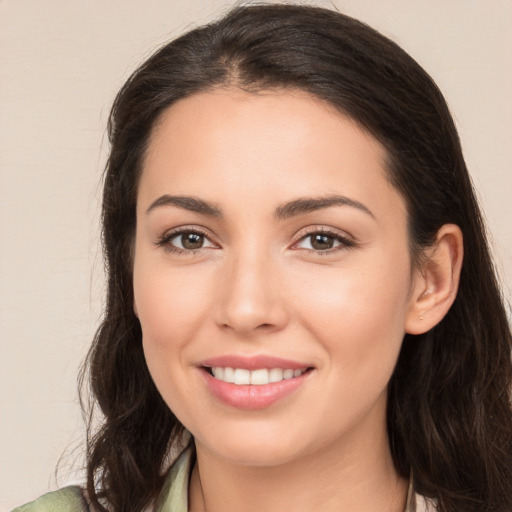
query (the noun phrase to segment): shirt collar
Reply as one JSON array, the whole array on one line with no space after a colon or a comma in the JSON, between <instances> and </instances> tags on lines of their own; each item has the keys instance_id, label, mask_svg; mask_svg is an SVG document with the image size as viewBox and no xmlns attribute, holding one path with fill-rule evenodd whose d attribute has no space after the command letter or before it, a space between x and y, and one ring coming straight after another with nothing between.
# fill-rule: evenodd
<instances>
[{"instance_id":1,"label":"shirt collar","mask_svg":"<svg viewBox=\"0 0 512 512\"><path fill-rule=\"evenodd\" d=\"M156 508L157 512L188 512L188 491L190 476L192 469L194 459L193 454L194 451L192 446L188 446L180 455L172 465L163 487L160 500Z\"/></svg>"}]
</instances>

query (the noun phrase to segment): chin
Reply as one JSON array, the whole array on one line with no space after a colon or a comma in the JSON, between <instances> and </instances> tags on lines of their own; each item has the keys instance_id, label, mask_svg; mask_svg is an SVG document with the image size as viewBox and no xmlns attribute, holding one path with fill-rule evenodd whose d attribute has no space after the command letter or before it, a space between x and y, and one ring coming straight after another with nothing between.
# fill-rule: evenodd
<instances>
[{"instance_id":1,"label":"chin","mask_svg":"<svg viewBox=\"0 0 512 512\"><path fill-rule=\"evenodd\" d=\"M251 436L249 429L244 429L244 434L250 435L224 435L216 439L208 439L203 442L196 439L196 443L202 444L205 448L216 456L238 465L256 467L268 467L277 466L288 463L299 455L305 448L300 438L283 436L282 432L278 435L272 434L264 434L260 431Z\"/></svg>"}]
</instances>

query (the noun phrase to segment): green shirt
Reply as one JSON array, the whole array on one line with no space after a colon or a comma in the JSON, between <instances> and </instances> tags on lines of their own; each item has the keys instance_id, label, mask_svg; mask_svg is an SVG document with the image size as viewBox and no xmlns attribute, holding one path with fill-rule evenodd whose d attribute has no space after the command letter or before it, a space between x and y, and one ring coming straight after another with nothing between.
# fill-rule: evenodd
<instances>
[{"instance_id":1,"label":"green shirt","mask_svg":"<svg viewBox=\"0 0 512 512\"><path fill-rule=\"evenodd\" d=\"M189 448L183 452L172 466L166 479L158 505L155 512L188 512L188 484L192 461L192 450ZM88 508L87 503L81 488L77 486L70 486L44 495L32 502L15 509L11 512L88 512Z\"/></svg>"}]
</instances>

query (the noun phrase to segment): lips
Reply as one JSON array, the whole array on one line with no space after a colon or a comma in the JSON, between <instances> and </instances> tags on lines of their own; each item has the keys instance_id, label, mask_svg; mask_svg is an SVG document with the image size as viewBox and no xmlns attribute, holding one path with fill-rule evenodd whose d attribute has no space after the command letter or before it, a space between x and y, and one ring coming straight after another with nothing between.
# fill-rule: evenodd
<instances>
[{"instance_id":1,"label":"lips","mask_svg":"<svg viewBox=\"0 0 512 512\"><path fill-rule=\"evenodd\" d=\"M201 372L208 388L215 397L224 403L233 407L244 409L262 409L271 405L284 398L299 388L305 383L313 368L301 362L268 356L247 357L230 355L213 358L202 362L200 366Z\"/></svg>"},{"instance_id":2,"label":"lips","mask_svg":"<svg viewBox=\"0 0 512 512\"><path fill-rule=\"evenodd\" d=\"M265 368L269 369L274 368L290 369L295 370L306 368L311 366L309 364L277 357L265 355L252 356L230 355L226 355L208 359L199 364L205 367L224 367L239 368L253 370Z\"/></svg>"}]
</instances>

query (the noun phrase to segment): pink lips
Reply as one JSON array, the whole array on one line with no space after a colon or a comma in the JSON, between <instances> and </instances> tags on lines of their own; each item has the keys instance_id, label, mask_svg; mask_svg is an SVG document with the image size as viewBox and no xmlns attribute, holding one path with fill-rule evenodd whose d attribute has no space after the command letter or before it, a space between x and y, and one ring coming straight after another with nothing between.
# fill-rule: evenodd
<instances>
[{"instance_id":1,"label":"pink lips","mask_svg":"<svg viewBox=\"0 0 512 512\"><path fill-rule=\"evenodd\" d=\"M308 364L298 362L270 356L258 356L250 357L227 355L204 360L201 364L202 369L201 373L210 392L218 399L225 404L236 408L254 410L266 408L289 395L303 385L309 377L312 372L307 372L298 377L262 385L237 385L214 378L204 367L227 367L254 370L264 368L276 368L297 370L307 368Z\"/></svg>"},{"instance_id":2,"label":"pink lips","mask_svg":"<svg viewBox=\"0 0 512 512\"><path fill-rule=\"evenodd\" d=\"M202 362L201 365L207 367L223 367L242 368L252 370L263 368L301 369L309 366L309 365L295 361L264 355L252 356L226 355L209 359Z\"/></svg>"}]
</instances>

